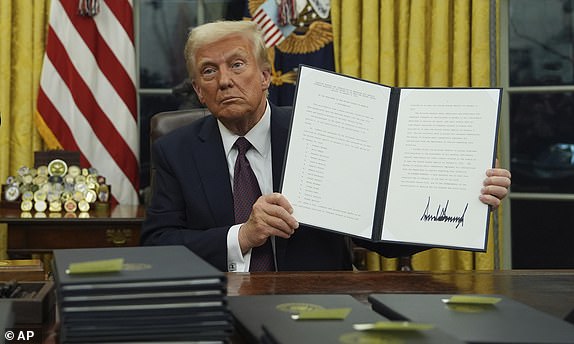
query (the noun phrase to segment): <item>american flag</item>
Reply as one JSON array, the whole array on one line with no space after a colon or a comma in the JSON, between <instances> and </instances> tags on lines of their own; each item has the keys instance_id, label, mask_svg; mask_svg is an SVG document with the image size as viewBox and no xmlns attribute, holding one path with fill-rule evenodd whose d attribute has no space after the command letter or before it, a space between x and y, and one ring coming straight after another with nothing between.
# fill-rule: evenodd
<instances>
[{"instance_id":1,"label":"american flag","mask_svg":"<svg viewBox=\"0 0 574 344\"><path fill-rule=\"evenodd\" d=\"M252 19L259 27L263 33L266 46L268 48L272 47L280 43L295 30L295 26L290 24L280 25L279 22L279 10L275 0L267 0L252 14Z\"/></svg>"},{"instance_id":2,"label":"american flag","mask_svg":"<svg viewBox=\"0 0 574 344\"><path fill-rule=\"evenodd\" d=\"M76 0L52 0L46 50L43 65L37 107L38 113L36 117L39 130L50 149L60 149L80 151L82 165L94 167L110 183L113 198L120 204L138 204L138 133L135 76L135 57L132 0L90 0L98 5L95 9L98 13L88 14L80 8Z\"/></svg>"}]
</instances>

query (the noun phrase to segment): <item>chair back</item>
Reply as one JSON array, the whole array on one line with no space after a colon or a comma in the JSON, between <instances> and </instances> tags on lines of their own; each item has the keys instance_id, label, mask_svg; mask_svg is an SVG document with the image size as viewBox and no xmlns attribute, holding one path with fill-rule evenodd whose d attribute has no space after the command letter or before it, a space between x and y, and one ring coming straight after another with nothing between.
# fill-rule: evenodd
<instances>
[{"instance_id":1,"label":"chair back","mask_svg":"<svg viewBox=\"0 0 574 344\"><path fill-rule=\"evenodd\" d=\"M172 111L161 112L152 116L150 120L150 144L154 143L156 139L170 132L175 129L191 123L196 120L211 114L207 108L193 108L191 109L178 110Z\"/></svg>"},{"instance_id":2,"label":"chair back","mask_svg":"<svg viewBox=\"0 0 574 344\"><path fill-rule=\"evenodd\" d=\"M150 120L150 150L156 140L175 129L189 124L198 119L209 115L210 113L207 108L194 108L189 109L161 112L153 115ZM150 176L151 192L153 193L155 170L155 165L154 167L152 152L150 152L151 163L150 164Z\"/></svg>"}]
</instances>

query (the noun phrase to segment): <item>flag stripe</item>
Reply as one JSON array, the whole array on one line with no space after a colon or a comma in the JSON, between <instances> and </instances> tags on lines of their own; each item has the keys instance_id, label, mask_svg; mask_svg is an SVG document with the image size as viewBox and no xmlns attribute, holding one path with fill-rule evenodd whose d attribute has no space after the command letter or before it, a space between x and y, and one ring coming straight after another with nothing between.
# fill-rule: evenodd
<instances>
[{"instance_id":1,"label":"flag stripe","mask_svg":"<svg viewBox=\"0 0 574 344\"><path fill-rule=\"evenodd\" d=\"M133 32L131 35L125 30L112 30L111 28L126 24L124 22L118 21L117 16L107 15L109 16L96 16L94 20L98 31L109 47L114 54L125 57L117 61L122 64L125 71L135 71L135 60L136 62ZM104 2L102 4L102 13L112 13L112 8L107 6L108 3ZM129 73L128 75L134 86L134 93L136 81L135 78L135 73ZM125 2L110 2L110 4L121 4ZM130 21L130 27L133 27L133 22ZM127 5L128 9L131 11L131 7Z\"/></svg>"},{"instance_id":2,"label":"flag stripe","mask_svg":"<svg viewBox=\"0 0 574 344\"><path fill-rule=\"evenodd\" d=\"M61 146L70 150L79 151L70 129L66 122L61 117L59 112L55 108L53 104L44 92L41 87L38 94L38 107L42 109L43 118L48 126L58 133L64 135L59 135L58 140ZM87 161L83 161L82 163L87 163ZM82 158L86 158L81 154Z\"/></svg>"},{"instance_id":3,"label":"flag stripe","mask_svg":"<svg viewBox=\"0 0 574 344\"><path fill-rule=\"evenodd\" d=\"M110 82L122 100L127 106L132 116L136 117L135 88L135 82L130 75L126 73L125 67L121 64L108 44L102 37L98 27L96 27L96 19L93 20L77 15L76 5L70 1L63 2L62 10L67 14L67 18L62 17L61 20L67 19L74 27L76 31L82 38L87 48L91 51L100 70ZM109 9L105 6L101 6L101 11L95 18L114 18L110 13L106 16L104 10ZM133 50L133 43L128 40L127 42L123 41L120 49ZM117 28L121 26L110 23L103 23L109 32L111 28ZM116 35L121 35L122 30L114 30L114 33L107 32L107 36ZM131 56L132 60L135 57Z\"/></svg>"},{"instance_id":4,"label":"flag stripe","mask_svg":"<svg viewBox=\"0 0 574 344\"><path fill-rule=\"evenodd\" d=\"M54 143L60 143L63 149L80 151L82 163L96 168L112 187L112 197L122 204L137 204L139 138L137 122L137 108L135 82L135 56L131 0L101 1L100 11L95 17L79 16L77 12L77 1L61 0L52 0L47 43L38 96L38 123L43 126L40 131Z\"/></svg>"},{"instance_id":5,"label":"flag stripe","mask_svg":"<svg viewBox=\"0 0 574 344\"><path fill-rule=\"evenodd\" d=\"M284 39L283 35L279 32L280 33L276 34L269 39L268 42L268 46L273 46L278 44Z\"/></svg>"},{"instance_id":6,"label":"flag stripe","mask_svg":"<svg viewBox=\"0 0 574 344\"><path fill-rule=\"evenodd\" d=\"M267 47L271 47L279 43L284 40L284 36L281 30L266 11L264 10L262 5L252 16L252 20L257 23L263 34L266 46Z\"/></svg>"},{"instance_id":7,"label":"flag stripe","mask_svg":"<svg viewBox=\"0 0 574 344\"><path fill-rule=\"evenodd\" d=\"M133 30L133 18L131 14L133 10L133 5L131 0L127 1L106 0L105 2L101 3L102 8L105 6L109 8L109 9L114 15L118 19L118 23L124 28L124 32L128 35L130 41L135 42ZM129 20L124 19L129 17Z\"/></svg>"},{"instance_id":8,"label":"flag stripe","mask_svg":"<svg viewBox=\"0 0 574 344\"><path fill-rule=\"evenodd\" d=\"M137 138L137 124L132 113L114 90L106 76L102 74L100 68L94 68L98 65L96 59L84 42L72 24L61 6L59 1L54 1L56 12L57 20L51 21L50 26L62 42L72 42L75 44L64 44L63 50L67 52L70 58L70 68L75 68L87 84L109 121L116 127L117 132L122 133L134 133ZM133 137L123 137L129 146L134 156L138 156L138 141Z\"/></svg>"},{"instance_id":9,"label":"flag stripe","mask_svg":"<svg viewBox=\"0 0 574 344\"><path fill-rule=\"evenodd\" d=\"M264 12L262 8L259 8L255 13L252 19L258 23L260 22L262 17L263 17L265 12Z\"/></svg>"},{"instance_id":10,"label":"flag stripe","mask_svg":"<svg viewBox=\"0 0 574 344\"><path fill-rule=\"evenodd\" d=\"M47 55L68 89L75 91L69 95L75 100L75 104L89 123L98 123L92 127L94 134L105 147L116 162L121 163L122 159L131 159L125 170L127 175L134 176L139 172L135 168L137 164L137 158L132 154L124 154L124 152L132 152L126 144L124 140L113 140L114 137L121 137L114 126L102 110L94 98L90 90L74 68L69 68L72 63L65 52L65 48L54 34L52 30L49 29L48 38L52 44L47 51ZM71 118L70 126L75 129L76 118Z\"/></svg>"},{"instance_id":11,"label":"flag stripe","mask_svg":"<svg viewBox=\"0 0 574 344\"><path fill-rule=\"evenodd\" d=\"M69 135L73 140L68 148L62 141L63 146L67 149L78 150L83 154L85 159L89 165L94 167L104 176L112 186L112 191L118 202L123 203L129 202L130 198L130 193L134 192L127 178L122 169L109 154L99 140L92 140L95 135L91 126L75 103L68 100L73 97L70 91L48 58L44 62L41 84L43 91L51 102L53 108L57 114L51 113L44 113L51 116L51 120L57 121L59 119L66 123L75 123L72 127L59 125L61 131L59 136ZM49 75L49 78L44 78L44 75ZM119 188L119 190L114 190L114 188Z\"/></svg>"}]
</instances>

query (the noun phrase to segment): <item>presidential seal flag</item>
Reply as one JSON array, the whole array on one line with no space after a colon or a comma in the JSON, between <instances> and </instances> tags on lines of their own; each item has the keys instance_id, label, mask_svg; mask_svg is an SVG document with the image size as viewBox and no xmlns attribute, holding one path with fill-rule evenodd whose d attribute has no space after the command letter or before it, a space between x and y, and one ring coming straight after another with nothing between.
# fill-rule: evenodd
<instances>
[{"instance_id":1,"label":"presidential seal flag","mask_svg":"<svg viewBox=\"0 0 574 344\"><path fill-rule=\"evenodd\" d=\"M269 90L269 100L275 104L280 106L293 104L294 95L299 65L304 64L334 71L335 67L333 44L333 33L330 14L331 0L250 0L246 2L245 16L257 23L264 33L269 56L272 62L271 79L271 86Z\"/></svg>"},{"instance_id":2,"label":"presidential seal flag","mask_svg":"<svg viewBox=\"0 0 574 344\"><path fill-rule=\"evenodd\" d=\"M52 0L47 41L38 96L36 121L39 131L50 149L61 149L81 152L81 165L97 168L100 175L105 176L111 188L113 198L120 204L138 204L138 133L135 76L135 58L133 16L133 4L131 0Z\"/></svg>"},{"instance_id":3,"label":"presidential seal flag","mask_svg":"<svg viewBox=\"0 0 574 344\"><path fill-rule=\"evenodd\" d=\"M295 30L295 26L291 25L286 22L282 24L279 23L281 15L278 11L279 10L274 0L267 0L253 13L252 20L257 23L257 24L263 33L266 47L269 48L274 46L280 43Z\"/></svg>"}]
</instances>

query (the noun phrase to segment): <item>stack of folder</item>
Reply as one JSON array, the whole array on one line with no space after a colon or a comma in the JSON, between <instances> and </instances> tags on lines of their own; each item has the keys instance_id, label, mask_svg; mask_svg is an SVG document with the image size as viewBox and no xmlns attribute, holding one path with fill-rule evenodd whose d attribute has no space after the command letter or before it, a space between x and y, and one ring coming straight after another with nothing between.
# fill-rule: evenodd
<instances>
[{"instance_id":1,"label":"stack of folder","mask_svg":"<svg viewBox=\"0 0 574 344\"><path fill-rule=\"evenodd\" d=\"M61 339L63 343L106 343L131 342L162 343L192 341L226 342L232 332L232 323L226 300L226 279L224 274L207 263L183 246L156 246L148 247L104 248L55 250L53 260L61 327Z\"/></svg>"},{"instance_id":2,"label":"stack of folder","mask_svg":"<svg viewBox=\"0 0 574 344\"><path fill-rule=\"evenodd\" d=\"M6 331L13 328L15 321L14 323L15 318L13 310L13 301L9 299L2 299L0 302L0 333L4 334L5 338L8 339L10 338L6 337L7 333Z\"/></svg>"}]
</instances>

